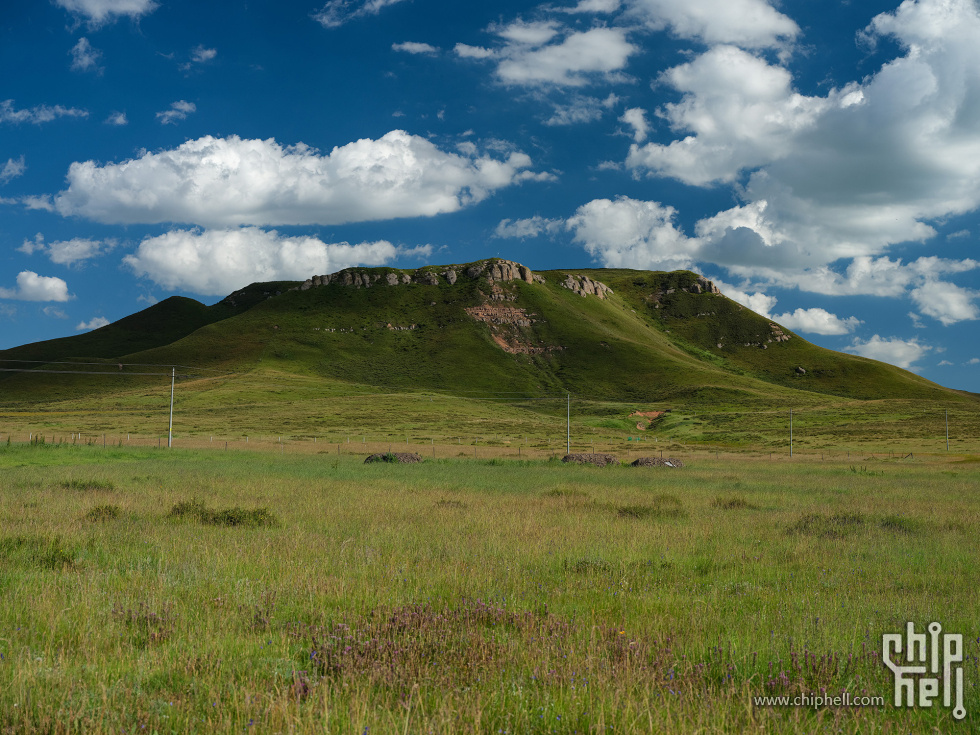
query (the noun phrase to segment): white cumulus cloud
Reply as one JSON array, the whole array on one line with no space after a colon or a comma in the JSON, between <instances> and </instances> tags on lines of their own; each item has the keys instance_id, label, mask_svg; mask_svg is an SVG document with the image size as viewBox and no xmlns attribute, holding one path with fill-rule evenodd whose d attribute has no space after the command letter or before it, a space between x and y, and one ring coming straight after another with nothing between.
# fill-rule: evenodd
<instances>
[{"instance_id":1,"label":"white cumulus cloud","mask_svg":"<svg viewBox=\"0 0 980 735\"><path fill-rule=\"evenodd\" d=\"M392 50L399 51L415 55L433 55L438 54L439 49L427 43L417 42L392 43Z\"/></svg>"},{"instance_id":2,"label":"white cumulus cloud","mask_svg":"<svg viewBox=\"0 0 980 735\"><path fill-rule=\"evenodd\" d=\"M87 38L82 37L71 50L70 54L72 58L71 70L83 72L89 71L101 74L103 70L98 64L102 55L101 51L93 47Z\"/></svg>"},{"instance_id":3,"label":"white cumulus cloud","mask_svg":"<svg viewBox=\"0 0 980 735\"><path fill-rule=\"evenodd\" d=\"M55 0L56 4L77 16L85 17L91 26L99 26L114 21L119 17L128 17L135 19L150 13L159 6L154 0Z\"/></svg>"},{"instance_id":4,"label":"white cumulus cloud","mask_svg":"<svg viewBox=\"0 0 980 735\"><path fill-rule=\"evenodd\" d=\"M717 278L712 278L713 282L723 295L736 302L769 319L770 313L777 303L778 299L761 292L749 292L725 282Z\"/></svg>"},{"instance_id":5,"label":"white cumulus cloud","mask_svg":"<svg viewBox=\"0 0 980 735\"><path fill-rule=\"evenodd\" d=\"M579 0L578 4L572 8L565 8L562 12L573 13L612 13L619 9L621 4L621 0Z\"/></svg>"},{"instance_id":6,"label":"white cumulus cloud","mask_svg":"<svg viewBox=\"0 0 980 735\"><path fill-rule=\"evenodd\" d=\"M182 100L172 103L170 109L156 113L156 118L163 124L174 124L187 118L189 114L196 112L196 107L195 103Z\"/></svg>"},{"instance_id":7,"label":"white cumulus cloud","mask_svg":"<svg viewBox=\"0 0 980 735\"><path fill-rule=\"evenodd\" d=\"M65 241L46 242L43 234L37 233L33 240L25 240L17 250L29 255L38 252L45 253L51 261L57 264L70 266L85 260L100 256L110 251L116 247L117 243L116 239L96 240L81 238L75 238Z\"/></svg>"},{"instance_id":8,"label":"white cumulus cloud","mask_svg":"<svg viewBox=\"0 0 980 735\"><path fill-rule=\"evenodd\" d=\"M79 117L83 118L88 116L88 111L74 108L69 108L59 105L40 105L27 109L18 109L14 107L14 100L8 99L0 102L0 122L41 124L52 121L61 117Z\"/></svg>"},{"instance_id":9,"label":"white cumulus cloud","mask_svg":"<svg viewBox=\"0 0 980 735\"><path fill-rule=\"evenodd\" d=\"M213 48L207 48L202 45L199 45L192 50L191 61L195 63L204 63L217 57L217 50Z\"/></svg>"},{"instance_id":10,"label":"white cumulus cloud","mask_svg":"<svg viewBox=\"0 0 980 735\"><path fill-rule=\"evenodd\" d=\"M492 58L498 55L495 50L483 47L473 46L461 43L457 43L454 48L455 53L461 58L482 59Z\"/></svg>"},{"instance_id":11,"label":"white cumulus cloud","mask_svg":"<svg viewBox=\"0 0 980 735\"><path fill-rule=\"evenodd\" d=\"M207 295L227 294L252 282L280 280L304 280L314 275L329 273L356 265L383 265L401 255L424 257L432 254L430 245L403 251L387 241L367 242L352 245L348 243L325 243L317 238L308 236L289 237L254 227L214 230L175 230L159 236L143 239L135 253L125 257L124 262L132 271L167 289L180 289Z\"/></svg>"},{"instance_id":12,"label":"white cumulus cloud","mask_svg":"<svg viewBox=\"0 0 980 735\"><path fill-rule=\"evenodd\" d=\"M514 220L508 219L501 220L495 229L495 236L501 238L527 239L537 237L543 234L554 235L564 230L565 226L565 221L561 219L549 219L536 215L530 218Z\"/></svg>"},{"instance_id":13,"label":"white cumulus cloud","mask_svg":"<svg viewBox=\"0 0 980 735\"><path fill-rule=\"evenodd\" d=\"M25 156L21 155L18 159L8 159L0 170L0 184L5 184L13 179L22 175L26 170Z\"/></svg>"},{"instance_id":14,"label":"white cumulus cloud","mask_svg":"<svg viewBox=\"0 0 980 735\"><path fill-rule=\"evenodd\" d=\"M651 172L696 185L733 181L741 170L770 163L793 152L800 132L816 124L819 115L832 103L828 99L802 96L793 90L791 73L735 46L717 46L691 61L662 73L660 81L684 94L680 102L666 104L660 113L670 123L672 130L691 133L667 145L652 143L631 146L627 163L634 170Z\"/></svg>"},{"instance_id":15,"label":"white cumulus cloud","mask_svg":"<svg viewBox=\"0 0 980 735\"><path fill-rule=\"evenodd\" d=\"M951 283L937 280L929 280L911 291L911 298L916 303L923 314L935 318L944 325L949 325L960 321L980 319L980 312L975 301L978 295L975 291L963 288Z\"/></svg>"},{"instance_id":16,"label":"white cumulus cloud","mask_svg":"<svg viewBox=\"0 0 980 735\"><path fill-rule=\"evenodd\" d=\"M687 39L698 40L708 45L731 44L750 49L777 47L783 46L794 41L801 30L793 20L776 10L765 0L627 0L632 15L643 20L649 28L656 30L667 29L675 35Z\"/></svg>"},{"instance_id":17,"label":"white cumulus cloud","mask_svg":"<svg viewBox=\"0 0 980 735\"><path fill-rule=\"evenodd\" d=\"M856 337L846 351L854 354L892 364L904 369L915 370L914 364L934 348L930 346L919 343L918 339L904 340L897 338L883 338L876 334L864 342Z\"/></svg>"},{"instance_id":18,"label":"white cumulus cloud","mask_svg":"<svg viewBox=\"0 0 980 735\"><path fill-rule=\"evenodd\" d=\"M336 28L356 19L371 15L377 15L385 8L396 4L403 0L330 0L318 11L311 16L325 28Z\"/></svg>"},{"instance_id":19,"label":"white cumulus cloud","mask_svg":"<svg viewBox=\"0 0 980 735\"><path fill-rule=\"evenodd\" d=\"M89 322L80 322L76 327L76 331L88 331L97 329L109 325L111 322L104 317L93 317Z\"/></svg>"},{"instance_id":20,"label":"white cumulus cloud","mask_svg":"<svg viewBox=\"0 0 980 735\"><path fill-rule=\"evenodd\" d=\"M66 282L60 278L41 276L32 271L22 271L16 278L17 287L13 289L0 287L0 298L30 301L49 301L62 302L67 301L71 298L68 293Z\"/></svg>"},{"instance_id":21,"label":"white cumulus cloud","mask_svg":"<svg viewBox=\"0 0 980 735\"><path fill-rule=\"evenodd\" d=\"M641 108L628 108L621 117L620 121L629 125L633 130L633 136L634 140L637 144L641 143L646 139L649 132L649 124L646 118L646 112Z\"/></svg>"},{"instance_id":22,"label":"white cumulus cloud","mask_svg":"<svg viewBox=\"0 0 980 735\"><path fill-rule=\"evenodd\" d=\"M656 112L676 134L670 143L634 141L626 161L635 174L667 177L702 187L730 184L741 203L696 224L701 260L724 266L738 276L824 293L868 293L898 296L916 288L923 297L937 277L886 256L895 244L930 241L936 234L932 223L980 209L980 28L980 14L975 0L906 0L895 11L877 16L866 30L869 39L894 39L900 48L898 56L864 78L814 97L798 93L790 70L752 53L750 43L714 45L688 62L664 72L659 81L682 95ZM974 305L963 292L949 289L942 307L932 306L940 322L972 317ZM668 0L643 0L647 7L664 7ZM684 7L705 8L713 4L693 2Z\"/></svg>"},{"instance_id":23,"label":"white cumulus cloud","mask_svg":"<svg viewBox=\"0 0 980 735\"><path fill-rule=\"evenodd\" d=\"M606 267L615 268L651 268L674 269L692 267L698 242L684 235L674 224L675 209L657 202L636 200L620 196L617 200L598 199L581 206L567 222L567 226L573 233L573 238Z\"/></svg>"},{"instance_id":24,"label":"white cumulus cloud","mask_svg":"<svg viewBox=\"0 0 980 735\"><path fill-rule=\"evenodd\" d=\"M101 165L93 161L72 163L68 175L69 187L55 198L57 210L65 216L78 215L106 223L145 223L176 222L218 227L241 225L330 224L424 216L453 212L484 199L496 190L524 180L543 178L527 170L532 161L525 153L511 152L501 159L486 155L458 155L445 152L426 139L396 129L377 140L363 139L334 149L326 156L304 145L285 147L272 140L205 137L187 142L175 149L143 154L139 159Z\"/></svg>"},{"instance_id":25,"label":"white cumulus cloud","mask_svg":"<svg viewBox=\"0 0 980 735\"><path fill-rule=\"evenodd\" d=\"M855 317L851 316L843 319L821 308L812 308L806 309L798 308L794 311L771 316L770 318L782 325L794 331L824 335L841 335L850 333L863 322Z\"/></svg>"},{"instance_id":26,"label":"white cumulus cloud","mask_svg":"<svg viewBox=\"0 0 980 735\"><path fill-rule=\"evenodd\" d=\"M462 58L496 61L496 80L504 85L578 87L595 82L620 78L630 56L640 50L627 39L627 29L598 27L583 31L573 30L555 21L540 21L528 22L517 20L508 24L492 26L490 30L496 34L499 43L493 48L456 44L455 53Z\"/></svg>"},{"instance_id":27,"label":"white cumulus cloud","mask_svg":"<svg viewBox=\"0 0 980 735\"><path fill-rule=\"evenodd\" d=\"M613 94L604 99L579 95L574 95L568 104L557 104L550 118L545 120L544 124L550 126L565 126L593 122L601 119L605 112L614 106L619 99Z\"/></svg>"}]
</instances>

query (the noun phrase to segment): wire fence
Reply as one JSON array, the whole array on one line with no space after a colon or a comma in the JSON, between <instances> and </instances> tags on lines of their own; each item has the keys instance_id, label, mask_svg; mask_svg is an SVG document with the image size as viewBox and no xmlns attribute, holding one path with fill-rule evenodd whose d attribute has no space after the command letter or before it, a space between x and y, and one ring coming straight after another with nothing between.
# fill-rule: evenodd
<instances>
[{"instance_id":1,"label":"wire fence","mask_svg":"<svg viewBox=\"0 0 980 735\"><path fill-rule=\"evenodd\" d=\"M710 459L752 459L774 461L814 461L837 462L877 461L923 461L928 459L958 457L976 451L976 446L951 450L914 441L889 448L877 446L809 447L767 446L727 446L684 442L662 437L584 438L550 437L462 436L448 437L353 435L301 436L293 435L175 435L169 448L177 450L273 452L286 455L367 456L380 453L415 453L426 459L461 459L542 460L563 457L566 453L613 454L617 461L630 462L641 458ZM168 449L168 435L122 432L15 432L0 432L0 445L69 446L99 447L107 450L117 448Z\"/></svg>"}]
</instances>

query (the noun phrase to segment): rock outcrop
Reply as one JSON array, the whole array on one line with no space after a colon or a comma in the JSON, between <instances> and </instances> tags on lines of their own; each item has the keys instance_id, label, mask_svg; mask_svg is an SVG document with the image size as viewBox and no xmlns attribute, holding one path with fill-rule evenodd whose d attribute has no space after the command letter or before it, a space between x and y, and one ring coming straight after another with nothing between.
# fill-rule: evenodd
<instances>
[{"instance_id":1,"label":"rock outcrop","mask_svg":"<svg viewBox=\"0 0 980 735\"><path fill-rule=\"evenodd\" d=\"M788 342L790 339L789 335L786 335L779 326L771 322L769 325L771 332L771 342Z\"/></svg>"},{"instance_id":2,"label":"rock outcrop","mask_svg":"<svg viewBox=\"0 0 980 735\"><path fill-rule=\"evenodd\" d=\"M704 293L721 294L720 290L709 280L702 276L699 276L696 282L686 289L686 292L698 294Z\"/></svg>"},{"instance_id":3,"label":"rock outcrop","mask_svg":"<svg viewBox=\"0 0 980 735\"><path fill-rule=\"evenodd\" d=\"M531 318L533 314L528 314L525 309L494 304L487 304L480 306L466 308L465 311L475 320L495 325L510 324L518 326L529 327L535 320Z\"/></svg>"},{"instance_id":4,"label":"rock outcrop","mask_svg":"<svg viewBox=\"0 0 980 735\"><path fill-rule=\"evenodd\" d=\"M584 297L590 295L594 295L601 299L607 298L607 295L612 293L612 289L599 281L595 281L586 276L577 276L566 273L566 279L560 284L564 287Z\"/></svg>"},{"instance_id":5,"label":"rock outcrop","mask_svg":"<svg viewBox=\"0 0 980 735\"><path fill-rule=\"evenodd\" d=\"M544 283L546 279L535 274L527 267L515 262L499 259L474 262L462 270L462 266L450 266L438 271L427 268L419 269L410 274L406 273L390 272L383 274L367 272L353 267L331 274L313 276L298 287L300 291L333 284L360 288L367 288L376 285L392 286L413 284L430 285L439 285L444 281L450 285L456 284L461 274L473 279L486 278L492 286L500 282L521 281L528 283Z\"/></svg>"}]
</instances>

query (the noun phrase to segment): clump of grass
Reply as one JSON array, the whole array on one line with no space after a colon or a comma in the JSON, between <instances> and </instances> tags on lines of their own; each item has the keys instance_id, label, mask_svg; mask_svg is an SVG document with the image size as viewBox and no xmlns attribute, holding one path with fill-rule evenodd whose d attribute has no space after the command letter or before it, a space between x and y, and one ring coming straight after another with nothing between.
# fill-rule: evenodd
<instances>
[{"instance_id":1,"label":"clump of grass","mask_svg":"<svg viewBox=\"0 0 980 735\"><path fill-rule=\"evenodd\" d=\"M848 469L849 472L856 475L871 476L883 476L885 472L879 471L869 470L866 465L858 467L858 466L851 465Z\"/></svg>"},{"instance_id":2,"label":"clump of grass","mask_svg":"<svg viewBox=\"0 0 980 735\"><path fill-rule=\"evenodd\" d=\"M457 500L447 499L442 499L436 502L437 507L457 509L465 509L468 507L467 504Z\"/></svg>"},{"instance_id":3,"label":"clump of grass","mask_svg":"<svg viewBox=\"0 0 980 735\"><path fill-rule=\"evenodd\" d=\"M679 518L685 515L681 501L676 495L668 494L660 494L650 498L646 503L621 505L615 506L617 517L639 519L649 518L656 519L666 519Z\"/></svg>"},{"instance_id":4,"label":"clump of grass","mask_svg":"<svg viewBox=\"0 0 980 735\"><path fill-rule=\"evenodd\" d=\"M600 559L580 559L572 561L565 560L563 565L565 570L580 574L607 573L612 571L613 567L611 563Z\"/></svg>"},{"instance_id":5,"label":"clump of grass","mask_svg":"<svg viewBox=\"0 0 980 735\"><path fill-rule=\"evenodd\" d=\"M251 606L239 605L239 612L245 620L246 627L254 631L259 632L269 630L272 625L272 618L276 604L277 594L273 591L266 591L261 594L258 602Z\"/></svg>"},{"instance_id":6,"label":"clump of grass","mask_svg":"<svg viewBox=\"0 0 980 735\"><path fill-rule=\"evenodd\" d=\"M158 612L153 610L147 602L141 600L135 608L128 608L119 603L115 604L112 610L112 617L128 628L134 636L134 642L137 647L145 647L150 644L163 642L171 637L174 631L176 618L169 603L164 603Z\"/></svg>"},{"instance_id":7,"label":"clump of grass","mask_svg":"<svg viewBox=\"0 0 980 735\"><path fill-rule=\"evenodd\" d=\"M342 681L365 680L373 684L407 688L428 685L451 687L473 683L514 664L509 658L510 647L501 643L493 633L504 630L528 647L555 655L564 649L574 629L570 623L548 612L512 611L491 602L464 599L454 605L437 607L429 603L412 604L388 609L376 609L348 624L342 623L320 626L292 624L289 632L296 637L309 637L311 648L304 662L311 664L319 676Z\"/></svg>"},{"instance_id":8,"label":"clump of grass","mask_svg":"<svg viewBox=\"0 0 980 735\"><path fill-rule=\"evenodd\" d=\"M914 520L904 516L895 514L886 516L882 518L878 525L883 530L903 534L914 534L919 530L918 525Z\"/></svg>"},{"instance_id":9,"label":"clump of grass","mask_svg":"<svg viewBox=\"0 0 980 735\"><path fill-rule=\"evenodd\" d=\"M563 498L586 499L590 497L586 492L572 488L562 487L561 486L549 490L542 493L542 497L555 498Z\"/></svg>"},{"instance_id":10,"label":"clump of grass","mask_svg":"<svg viewBox=\"0 0 980 735\"><path fill-rule=\"evenodd\" d=\"M207 512L206 506L201 502L195 499L190 501L182 501L175 504L167 516L178 518L185 518L183 517L199 518L202 513Z\"/></svg>"},{"instance_id":11,"label":"clump of grass","mask_svg":"<svg viewBox=\"0 0 980 735\"><path fill-rule=\"evenodd\" d=\"M0 539L0 559L10 562L47 570L58 571L73 569L76 565L76 551L64 542L60 535L53 536L42 534L26 534Z\"/></svg>"},{"instance_id":12,"label":"clump of grass","mask_svg":"<svg viewBox=\"0 0 980 735\"><path fill-rule=\"evenodd\" d=\"M814 513L806 513L788 529L790 534L808 535L829 538L842 538L852 532L864 529L867 524L864 515L860 513L840 513L829 515Z\"/></svg>"},{"instance_id":13,"label":"clump of grass","mask_svg":"<svg viewBox=\"0 0 980 735\"><path fill-rule=\"evenodd\" d=\"M189 501L182 501L175 504L168 515L174 518L192 518L205 525L250 527L249 528L265 526L270 527L279 526L279 519L266 507L251 509L236 507L221 509L210 509L197 499Z\"/></svg>"},{"instance_id":14,"label":"clump of grass","mask_svg":"<svg viewBox=\"0 0 980 735\"><path fill-rule=\"evenodd\" d=\"M111 504L100 504L95 506L85 514L84 519L91 522L101 522L113 520L119 517L121 511L119 506Z\"/></svg>"},{"instance_id":15,"label":"clump of grass","mask_svg":"<svg viewBox=\"0 0 980 735\"><path fill-rule=\"evenodd\" d=\"M60 484L64 489L82 491L110 491L116 489L112 482L93 479L82 480L78 479L64 480Z\"/></svg>"},{"instance_id":16,"label":"clump of grass","mask_svg":"<svg viewBox=\"0 0 980 735\"><path fill-rule=\"evenodd\" d=\"M721 496L716 497L711 503L712 507L727 510L756 509L759 507L751 503L742 495L732 495L727 497Z\"/></svg>"}]
</instances>

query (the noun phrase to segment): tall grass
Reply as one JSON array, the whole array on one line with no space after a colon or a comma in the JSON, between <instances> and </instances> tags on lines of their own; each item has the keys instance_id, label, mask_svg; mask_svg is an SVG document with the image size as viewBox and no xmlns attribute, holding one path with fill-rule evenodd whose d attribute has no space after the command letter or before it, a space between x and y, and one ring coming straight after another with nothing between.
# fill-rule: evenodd
<instances>
[{"instance_id":1,"label":"tall grass","mask_svg":"<svg viewBox=\"0 0 980 735\"><path fill-rule=\"evenodd\" d=\"M852 471L853 462L779 463L701 459L680 470L613 466L600 469L545 462L443 460L415 465L363 465L363 457L54 446L0 446L0 725L12 732L331 732L546 733L625 732L969 732L979 724L980 580L978 465L974 463L886 463L874 474ZM901 631L910 619L920 627L935 620L966 638L967 721L956 725L946 708L899 710L890 706L891 678L880 662L881 634ZM886 696L884 709L754 709L753 694L842 692Z\"/></svg>"}]
</instances>

